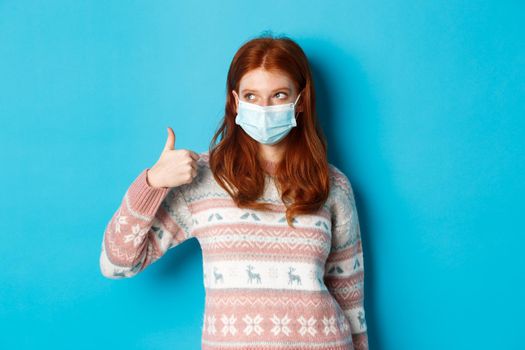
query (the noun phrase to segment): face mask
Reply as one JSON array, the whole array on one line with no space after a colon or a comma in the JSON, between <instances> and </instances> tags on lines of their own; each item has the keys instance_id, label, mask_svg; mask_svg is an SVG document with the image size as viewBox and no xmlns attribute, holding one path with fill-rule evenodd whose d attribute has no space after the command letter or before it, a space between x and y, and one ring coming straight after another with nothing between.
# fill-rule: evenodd
<instances>
[{"instance_id":1,"label":"face mask","mask_svg":"<svg viewBox=\"0 0 525 350\"><path fill-rule=\"evenodd\" d=\"M290 132L291 128L297 125L295 117L295 106L301 94L299 94L295 102L283 104L266 106L261 106L243 101L239 99L238 109L238 113L235 119L235 123L241 126L248 135L260 143L270 145L274 144L280 141Z\"/></svg>"}]
</instances>

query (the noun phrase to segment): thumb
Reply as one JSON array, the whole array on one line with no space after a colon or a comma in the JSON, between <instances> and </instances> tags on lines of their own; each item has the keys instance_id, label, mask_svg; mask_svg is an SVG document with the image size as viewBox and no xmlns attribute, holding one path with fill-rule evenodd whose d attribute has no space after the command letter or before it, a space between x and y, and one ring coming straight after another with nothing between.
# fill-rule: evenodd
<instances>
[{"instance_id":1,"label":"thumb","mask_svg":"<svg viewBox=\"0 0 525 350\"><path fill-rule=\"evenodd\" d=\"M168 133L168 137L164 148L164 151L170 150L174 150L175 148L175 140L176 138L174 133L170 126L167 129Z\"/></svg>"}]
</instances>

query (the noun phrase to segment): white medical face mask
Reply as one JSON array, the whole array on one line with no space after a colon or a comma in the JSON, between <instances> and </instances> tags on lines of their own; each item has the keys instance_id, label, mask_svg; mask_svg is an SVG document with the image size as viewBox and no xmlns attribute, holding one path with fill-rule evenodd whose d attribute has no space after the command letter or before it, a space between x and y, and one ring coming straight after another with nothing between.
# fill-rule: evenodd
<instances>
[{"instance_id":1,"label":"white medical face mask","mask_svg":"<svg viewBox=\"0 0 525 350\"><path fill-rule=\"evenodd\" d=\"M291 128L297 126L295 115L295 106L301 94L301 92L296 98L295 102L268 106L261 106L243 101L239 100L237 111L239 111L235 119L235 123L241 126L248 135L260 143L270 145L277 143L281 140L290 132Z\"/></svg>"}]
</instances>

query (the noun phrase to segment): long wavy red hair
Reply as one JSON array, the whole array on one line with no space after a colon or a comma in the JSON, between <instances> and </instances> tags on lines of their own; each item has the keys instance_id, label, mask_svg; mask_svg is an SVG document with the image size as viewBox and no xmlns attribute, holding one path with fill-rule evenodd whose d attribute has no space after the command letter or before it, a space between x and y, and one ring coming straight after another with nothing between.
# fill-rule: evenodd
<instances>
[{"instance_id":1,"label":"long wavy red hair","mask_svg":"<svg viewBox=\"0 0 525 350\"><path fill-rule=\"evenodd\" d=\"M286 36L276 37L266 35L252 39L244 43L236 53L230 65L227 78L225 114L220 126L212 138L209 148L209 164L215 180L228 192L238 207L268 210L270 205L256 200L263 194L265 183L263 161L259 155L258 142L252 139L239 125L235 124L235 100L232 90L238 91L241 78L248 72L254 69L261 68L286 74L293 80L297 91L302 91L298 104L303 109L297 115L297 126L293 128L285 138L286 148L285 156L278 164L275 170L275 181L286 209L287 224L293 227L293 217L299 214L314 213L322 207L329 195L329 172L327 158L327 143L317 119L315 104L315 94L311 71L306 55L298 44Z\"/></svg>"}]
</instances>

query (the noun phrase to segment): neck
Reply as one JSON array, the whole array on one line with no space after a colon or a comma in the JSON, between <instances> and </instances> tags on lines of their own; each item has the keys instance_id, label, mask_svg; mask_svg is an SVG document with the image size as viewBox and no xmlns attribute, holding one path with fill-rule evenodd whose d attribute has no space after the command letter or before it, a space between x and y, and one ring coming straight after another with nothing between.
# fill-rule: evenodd
<instances>
[{"instance_id":1,"label":"neck","mask_svg":"<svg viewBox=\"0 0 525 350\"><path fill-rule=\"evenodd\" d=\"M261 165L266 172L267 173L272 176L275 175L277 166L284 157L285 152L287 147L287 142L288 138L284 138L283 140L273 145L259 144L259 157Z\"/></svg>"},{"instance_id":2,"label":"neck","mask_svg":"<svg viewBox=\"0 0 525 350\"><path fill-rule=\"evenodd\" d=\"M259 152L261 159L271 163L277 163L283 158L286 148L284 142L280 142L274 145L269 145L259 144Z\"/></svg>"}]
</instances>

